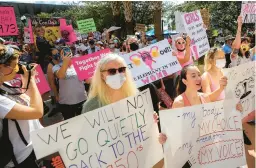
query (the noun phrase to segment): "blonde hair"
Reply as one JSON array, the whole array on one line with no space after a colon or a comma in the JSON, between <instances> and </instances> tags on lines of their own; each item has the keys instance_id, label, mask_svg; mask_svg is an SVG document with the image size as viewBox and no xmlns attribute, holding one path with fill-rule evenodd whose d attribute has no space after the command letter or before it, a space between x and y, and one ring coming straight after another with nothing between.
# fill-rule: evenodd
<instances>
[{"instance_id":1,"label":"blonde hair","mask_svg":"<svg viewBox=\"0 0 256 168\"><path fill-rule=\"evenodd\" d=\"M214 60L216 60L218 52L219 49L217 48L211 48L205 56L204 59L204 71L209 71L212 67L212 63L213 65Z\"/></svg>"},{"instance_id":2,"label":"blonde hair","mask_svg":"<svg viewBox=\"0 0 256 168\"><path fill-rule=\"evenodd\" d=\"M98 97L102 104L108 104L112 103L110 99L111 95L109 91L109 87L102 78L102 76L101 71L105 68L106 64L107 64L112 61L116 61L122 64L123 64L123 66L127 67L127 64L126 64L124 59L118 55L116 54L110 53L112 54L108 54L100 60L97 64L93 77L92 77L90 89L88 99L92 99L93 98ZM121 91L123 95L123 97L127 97L136 95L137 91L137 89L132 77L130 70L127 68L125 73L126 77L126 80L123 85L120 89L120 93Z\"/></svg>"}]
</instances>

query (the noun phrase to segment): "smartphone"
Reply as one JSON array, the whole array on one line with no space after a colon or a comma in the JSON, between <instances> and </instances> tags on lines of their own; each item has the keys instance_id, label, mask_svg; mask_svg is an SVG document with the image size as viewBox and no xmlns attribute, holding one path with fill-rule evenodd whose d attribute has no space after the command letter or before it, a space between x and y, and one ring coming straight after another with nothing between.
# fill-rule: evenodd
<instances>
[{"instance_id":1,"label":"smartphone","mask_svg":"<svg viewBox=\"0 0 256 168\"><path fill-rule=\"evenodd\" d=\"M63 52L64 56L69 56L71 53L71 49L68 47L63 47Z\"/></svg>"}]
</instances>

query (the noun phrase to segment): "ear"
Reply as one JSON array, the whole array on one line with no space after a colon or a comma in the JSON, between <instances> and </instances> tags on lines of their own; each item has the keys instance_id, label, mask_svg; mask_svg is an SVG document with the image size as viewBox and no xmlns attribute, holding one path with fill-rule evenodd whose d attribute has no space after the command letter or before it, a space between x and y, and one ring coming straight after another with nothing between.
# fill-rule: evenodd
<instances>
[{"instance_id":1,"label":"ear","mask_svg":"<svg viewBox=\"0 0 256 168\"><path fill-rule=\"evenodd\" d=\"M182 79L183 84L187 86L187 82L186 79Z\"/></svg>"}]
</instances>

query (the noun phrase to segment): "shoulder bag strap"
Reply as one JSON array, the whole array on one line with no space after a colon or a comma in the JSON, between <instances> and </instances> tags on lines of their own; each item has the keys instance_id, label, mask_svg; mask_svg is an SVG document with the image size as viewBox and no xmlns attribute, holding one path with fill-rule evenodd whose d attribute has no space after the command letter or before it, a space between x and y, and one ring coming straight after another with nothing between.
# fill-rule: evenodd
<instances>
[{"instance_id":1,"label":"shoulder bag strap","mask_svg":"<svg viewBox=\"0 0 256 168\"><path fill-rule=\"evenodd\" d=\"M18 120L11 120L14 121L18 132L21 139L26 146L28 145L28 144L22 133L21 129L17 121Z\"/></svg>"}]
</instances>

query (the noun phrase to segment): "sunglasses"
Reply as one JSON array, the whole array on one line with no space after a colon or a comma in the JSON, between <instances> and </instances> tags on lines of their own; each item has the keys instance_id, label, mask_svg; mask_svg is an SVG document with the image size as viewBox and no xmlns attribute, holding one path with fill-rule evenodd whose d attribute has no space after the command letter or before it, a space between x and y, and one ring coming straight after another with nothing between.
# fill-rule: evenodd
<instances>
[{"instance_id":1,"label":"sunglasses","mask_svg":"<svg viewBox=\"0 0 256 168\"><path fill-rule=\"evenodd\" d=\"M178 44L185 44L185 42L175 42Z\"/></svg>"},{"instance_id":2,"label":"sunglasses","mask_svg":"<svg viewBox=\"0 0 256 168\"><path fill-rule=\"evenodd\" d=\"M111 68L107 70L103 70L100 72L106 72L107 71L109 75L114 75L118 72L117 71L120 73L124 73L126 69L126 67L121 67L117 69L113 68Z\"/></svg>"}]
</instances>

